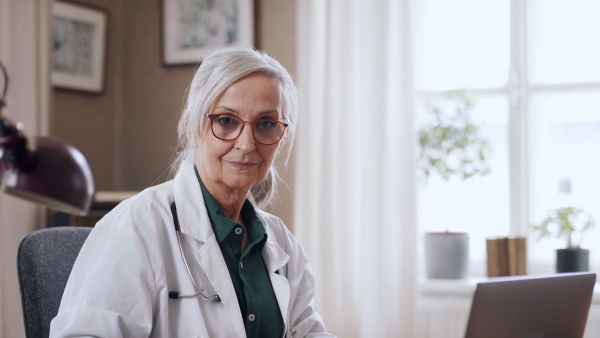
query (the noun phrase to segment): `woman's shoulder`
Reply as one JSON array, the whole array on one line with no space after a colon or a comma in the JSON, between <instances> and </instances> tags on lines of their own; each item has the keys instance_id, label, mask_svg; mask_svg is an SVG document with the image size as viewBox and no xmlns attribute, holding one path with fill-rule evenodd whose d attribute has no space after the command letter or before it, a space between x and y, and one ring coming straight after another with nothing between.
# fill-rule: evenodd
<instances>
[{"instance_id":1,"label":"woman's shoulder","mask_svg":"<svg viewBox=\"0 0 600 338\"><path fill-rule=\"evenodd\" d=\"M257 207L256 212L259 218L264 224L265 228L270 229L281 231L289 232L289 231L283 221L278 217L268 212L258 208Z\"/></svg>"},{"instance_id":2,"label":"woman's shoulder","mask_svg":"<svg viewBox=\"0 0 600 338\"><path fill-rule=\"evenodd\" d=\"M150 187L129 198L125 199L109 212L97 223L96 227L117 227L126 226L131 227L148 226L163 218L165 213L170 215L170 203L173 199L173 195L172 191L173 181L169 181L158 185Z\"/></svg>"},{"instance_id":3,"label":"woman's shoulder","mask_svg":"<svg viewBox=\"0 0 600 338\"><path fill-rule=\"evenodd\" d=\"M283 221L282 219L274 215L263 210L258 209L257 213L260 219L262 220L267 231L267 235L272 238L282 247L283 247L288 251L293 248L296 249L300 247L297 239Z\"/></svg>"}]
</instances>

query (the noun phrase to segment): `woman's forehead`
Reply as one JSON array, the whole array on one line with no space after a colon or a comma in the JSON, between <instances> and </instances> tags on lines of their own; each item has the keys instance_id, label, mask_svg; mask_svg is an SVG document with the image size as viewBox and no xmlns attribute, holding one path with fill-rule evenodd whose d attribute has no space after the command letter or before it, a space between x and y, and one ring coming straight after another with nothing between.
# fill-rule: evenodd
<instances>
[{"instance_id":1,"label":"woman's forehead","mask_svg":"<svg viewBox=\"0 0 600 338\"><path fill-rule=\"evenodd\" d=\"M210 111L221 110L235 114L245 114L249 113L258 114L264 114L281 113L282 101L282 97L279 84L273 77L263 74L251 74L235 82L226 89L218 96L210 107Z\"/></svg>"}]
</instances>

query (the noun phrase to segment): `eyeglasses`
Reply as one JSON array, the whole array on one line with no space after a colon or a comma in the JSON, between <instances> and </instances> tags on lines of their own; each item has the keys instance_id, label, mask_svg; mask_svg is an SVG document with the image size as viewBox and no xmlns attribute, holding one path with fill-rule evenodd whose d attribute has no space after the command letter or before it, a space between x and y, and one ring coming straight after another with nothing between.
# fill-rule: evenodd
<instances>
[{"instance_id":1,"label":"eyeglasses","mask_svg":"<svg viewBox=\"0 0 600 338\"><path fill-rule=\"evenodd\" d=\"M250 125L252 128L253 136L256 142L263 145L270 145L278 143L281 139L288 125L288 124L280 121L276 121L270 118L260 118L259 120L251 122L244 121L237 117L229 114L205 114L211 121L211 129L214 136L220 140L229 141L235 141L240 136L245 125Z\"/></svg>"}]
</instances>

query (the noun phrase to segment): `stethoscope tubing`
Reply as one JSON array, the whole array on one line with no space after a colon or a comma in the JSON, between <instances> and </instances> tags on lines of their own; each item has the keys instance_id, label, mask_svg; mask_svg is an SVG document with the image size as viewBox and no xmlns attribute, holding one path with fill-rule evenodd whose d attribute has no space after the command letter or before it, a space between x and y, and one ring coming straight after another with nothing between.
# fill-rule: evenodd
<instances>
[{"instance_id":1,"label":"stethoscope tubing","mask_svg":"<svg viewBox=\"0 0 600 338\"><path fill-rule=\"evenodd\" d=\"M198 287L193 277L185 256L182 246L180 235L180 231L178 219L176 212L175 201L171 206L171 210L173 214L174 223L176 236L181 255L188 274L193 285L195 292L194 294L182 294L177 291L169 291L169 298L172 299L193 298L199 295L208 300L212 300L214 302L220 302L221 300L218 294L211 296L206 295L204 292L207 286L208 276L205 272L205 276L203 284L201 288Z\"/></svg>"}]
</instances>

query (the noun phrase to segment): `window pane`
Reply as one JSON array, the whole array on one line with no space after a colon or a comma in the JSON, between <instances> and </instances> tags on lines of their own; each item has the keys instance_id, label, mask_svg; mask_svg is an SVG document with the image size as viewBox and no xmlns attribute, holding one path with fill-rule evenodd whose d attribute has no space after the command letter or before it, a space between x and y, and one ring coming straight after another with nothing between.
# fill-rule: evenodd
<instances>
[{"instance_id":1,"label":"window pane","mask_svg":"<svg viewBox=\"0 0 600 338\"><path fill-rule=\"evenodd\" d=\"M435 90L445 90L459 88L477 88L502 87L506 83L509 69L510 1L502 0L487 1L473 0L423 0L422 41L416 41L422 48L422 57L419 61L422 73L422 85L424 89Z\"/></svg>"},{"instance_id":2,"label":"window pane","mask_svg":"<svg viewBox=\"0 0 600 338\"><path fill-rule=\"evenodd\" d=\"M598 32L600 32L600 21L598 17L600 13L600 1L594 0L539 0L530 2L529 15L530 28L529 43L531 53L529 59L530 78L532 83L543 84L552 84L570 82L579 82L600 81L600 43L598 43Z\"/></svg>"},{"instance_id":3,"label":"window pane","mask_svg":"<svg viewBox=\"0 0 600 338\"><path fill-rule=\"evenodd\" d=\"M486 257L485 238L492 236L505 236L509 234L509 188L507 132L508 116L508 105L504 97L479 97L473 116L477 123L483 123L481 130L483 136L490 141L494 151L490 159L491 174L484 176L476 176L464 181L454 178L447 182L439 178L436 174L432 174L429 181L423 188L419 196L418 210L419 224L421 232L438 231L468 232L470 239L470 260L484 262Z\"/></svg>"},{"instance_id":4,"label":"window pane","mask_svg":"<svg viewBox=\"0 0 600 338\"><path fill-rule=\"evenodd\" d=\"M531 125L530 199L531 223L538 223L545 217L550 209L573 206L585 209L600 221L600 162L598 158L600 154L600 92L580 92L563 94L540 94L533 97L531 107L532 112ZM566 247L565 241L545 239L530 242L530 261L534 262L555 263L555 249ZM600 223L597 223L595 230L586 235L582 246L590 249L600 243ZM600 264L600 250L590 250L590 264Z\"/></svg>"}]
</instances>

